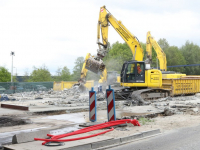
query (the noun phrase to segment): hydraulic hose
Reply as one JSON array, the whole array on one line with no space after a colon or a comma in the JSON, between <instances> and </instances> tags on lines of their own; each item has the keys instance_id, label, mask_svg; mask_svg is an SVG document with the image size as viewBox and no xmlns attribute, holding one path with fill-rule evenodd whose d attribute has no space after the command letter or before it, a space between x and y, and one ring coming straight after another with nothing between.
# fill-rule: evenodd
<instances>
[{"instance_id":1,"label":"hydraulic hose","mask_svg":"<svg viewBox=\"0 0 200 150\"><path fill-rule=\"evenodd\" d=\"M43 145L47 143L48 142L52 142L50 141L57 142L63 142L77 140L83 139L95 136L106 133L107 132L114 130L115 129L112 129L92 135L84 137L78 138L69 139L59 140L57 139L63 138L69 136L75 135L88 132L101 129L109 127L118 125L120 124L131 123L135 126L140 126L139 122L135 119L131 120L132 119L122 119L124 120L119 120L107 122L95 125L81 129L73 132L59 135L54 135L48 134L46 135L52 138L50 139L46 139L34 138L34 140L36 140L45 141L41 144Z\"/></svg>"},{"instance_id":2,"label":"hydraulic hose","mask_svg":"<svg viewBox=\"0 0 200 150\"><path fill-rule=\"evenodd\" d=\"M63 142L72 141L84 139L96 136L107 133L108 132L112 131L115 129L113 128L110 129L105 131L95 134L87 136L75 138L69 139L57 140L59 139L45 139L46 142ZM36 138L35 139L35 140L44 141L44 139Z\"/></svg>"}]
</instances>

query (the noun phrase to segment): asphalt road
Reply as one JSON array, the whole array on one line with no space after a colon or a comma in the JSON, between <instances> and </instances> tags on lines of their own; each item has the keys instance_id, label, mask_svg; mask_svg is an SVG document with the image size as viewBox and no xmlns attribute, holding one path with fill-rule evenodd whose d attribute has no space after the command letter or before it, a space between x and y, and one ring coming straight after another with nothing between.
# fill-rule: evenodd
<instances>
[{"instance_id":1,"label":"asphalt road","mask_svg":"<svg viewBox=\"0 0 200 150\"><path fill-rule=\"evenodd\" d=\"M110 150L200 150L200 126L195 126L197 127L184 128L177 130L171 131L167 133L164 133L158 136L153 137L146 139L141 140L133 142L123 145L109 149ZM188 122L189 124L189 119Z\"/></svg>"}]
</instances>

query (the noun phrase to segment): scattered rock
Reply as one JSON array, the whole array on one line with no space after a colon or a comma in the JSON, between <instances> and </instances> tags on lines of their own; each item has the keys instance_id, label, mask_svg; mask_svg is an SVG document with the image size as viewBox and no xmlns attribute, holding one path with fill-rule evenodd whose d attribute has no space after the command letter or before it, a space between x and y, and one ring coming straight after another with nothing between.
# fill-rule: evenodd
<instances>
[{"instance_id":1,"label":"scattered rock","mask_svg":"<svg viewBox=\"0 0 200 150\"><path fill-rule=\"evenodd\" d=\"M173 110L168 109L170 108L165 108L164 111L164 115L166 116L170 116L174 114Z\"/></svg>"}]
</instances>

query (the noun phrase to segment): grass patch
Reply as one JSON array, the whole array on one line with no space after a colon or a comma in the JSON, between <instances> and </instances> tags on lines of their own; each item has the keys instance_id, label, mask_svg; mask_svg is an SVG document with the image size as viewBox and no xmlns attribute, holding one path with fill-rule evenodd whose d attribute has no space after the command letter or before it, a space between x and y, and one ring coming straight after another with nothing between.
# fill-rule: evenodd
<instances>
[{"instance_id":1,"label":"grass patch","mask_svg":"<svg viewBox=\"0 0 200 150\"><path fill-rule=\"evenodd\" d=\"M142 118L144 117L140 118L139 117L139 121L138 119L139 123L141 123L143 125L150 123L148 122L153 122L155 121L147 118Z\"/></svg>"}]
</instances>

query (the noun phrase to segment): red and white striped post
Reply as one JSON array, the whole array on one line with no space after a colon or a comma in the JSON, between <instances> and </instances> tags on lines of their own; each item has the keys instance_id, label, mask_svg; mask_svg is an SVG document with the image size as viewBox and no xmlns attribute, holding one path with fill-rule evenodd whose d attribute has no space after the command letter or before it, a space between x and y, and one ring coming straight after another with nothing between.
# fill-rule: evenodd
<instances>
[{"instance_id":1,"label":"red and white striped post","mask_svg":"<svg viewBox=\"0 0 200 150\"><path fill-rule=\"evenodd\" d=\"M115 99L114 90L110 88L112 87L109 85L109 89L106 90L106 94L107 104L107 111L108 121L115 121L116 120L115 109Z\"/></svg>"},{"instance_id":2,"label":"red and white striped post","mask_svg":"<svg viewBox=\"0 0 200 150\"><path fill-rule=\"evenodd\" d=\"M93 86L90 92L89 90L89 119L91 122L95 122L97 118L96 111L96 91L94 91Z\"/></svg>"}]
</instances>

